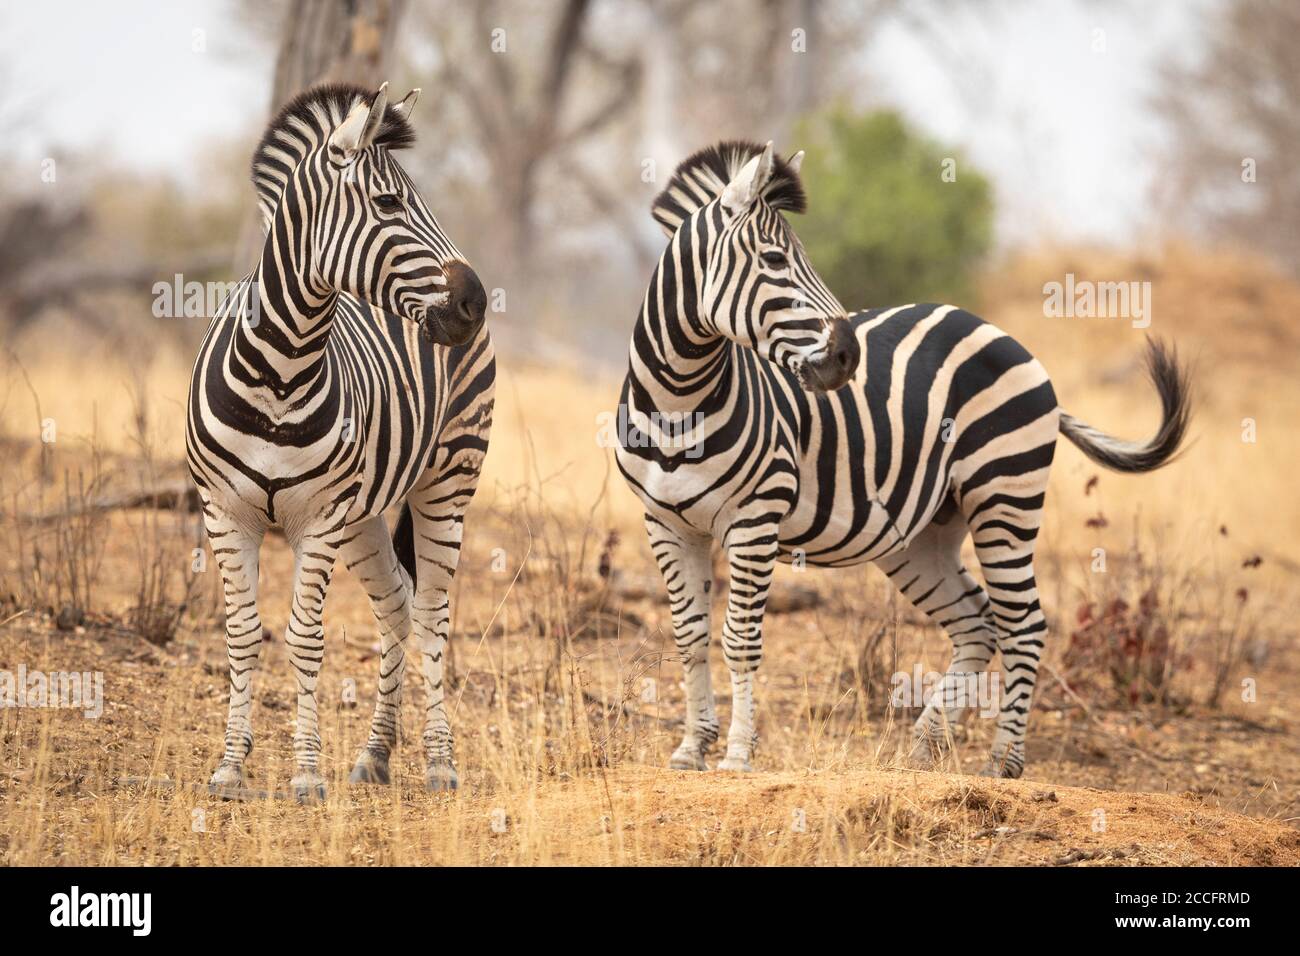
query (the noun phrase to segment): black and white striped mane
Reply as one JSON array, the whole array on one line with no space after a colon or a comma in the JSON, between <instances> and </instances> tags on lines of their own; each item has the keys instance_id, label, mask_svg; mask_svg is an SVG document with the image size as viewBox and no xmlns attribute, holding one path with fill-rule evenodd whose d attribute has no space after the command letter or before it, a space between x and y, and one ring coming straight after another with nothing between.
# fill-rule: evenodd
<instances>
[{"instance_id":1,"label":"black and white striped mane","mask_svg":"<svg viewBox=\"0 0 1300 956\"><path fill-rule=\"evenodd\" d=\"M765 146L747 141L724 141L698 151L678 165L668 184L651 205L653 217L671 234L691 214L718 196L749 159L763 151ZM774 172L764 191L764 198L771 208L802 214L806 208L806 196L799 177L782 158L776 157Z\"/></svg>"},{"instance_id":2,"label":"black and white striped mane","mask_svg":"<svg viewBox=\"0 0 1300 956\"><path fill-rule=\"evenodd\" d=\"M300 93L288 102L269 124L254 153L251 164L251 175L264 221L269 222L289 176L303 158L320 145L358 103L371 101L375 93L350 84L331 83L318 86ZM390 103L373 144L393 150L409 147L415 140L414 129Z\"/></svg>"}]
</instances>

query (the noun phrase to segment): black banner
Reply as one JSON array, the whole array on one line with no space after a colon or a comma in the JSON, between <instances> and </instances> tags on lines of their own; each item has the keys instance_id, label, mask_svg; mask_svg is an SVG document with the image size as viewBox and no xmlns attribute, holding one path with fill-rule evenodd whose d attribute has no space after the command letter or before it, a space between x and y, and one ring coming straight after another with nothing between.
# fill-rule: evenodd
<instances>
[{"instance_id":1,"label":"black banner","mask_svg":"<svg viewBox=\"0 0 1300 956\"><path fill-rule=\"evenodd\" d=\"M897 934L917 942L954 931L953 912L974 920L967 929L1065 932L1070 940L1196 934L1226 942L1260 929L1276 933L1291 924L1295 871L1251 869L1146 869L1088 867L1041 869L982 869L734 870L724 873L702 870L571 871L391 869L0 869L0 907L10 939L36 935L87 942L97 936L127 945L148 940L187 943L234 933L262 944L316 937L337 943L353 937L373 941L397 930L379 925L386 919L430 918L443 930L462 920L460 931L497 933L515 926L521 933L573 921L585 938L615 940L659 926L669 917L675 934L683 917L700 921L702 928L717 930L723 917L709 902L722 906L736 893L756 923L735 930L766 931L774 917L803 932L868 928L873 939Z\"/></svg>"}]
</instances>

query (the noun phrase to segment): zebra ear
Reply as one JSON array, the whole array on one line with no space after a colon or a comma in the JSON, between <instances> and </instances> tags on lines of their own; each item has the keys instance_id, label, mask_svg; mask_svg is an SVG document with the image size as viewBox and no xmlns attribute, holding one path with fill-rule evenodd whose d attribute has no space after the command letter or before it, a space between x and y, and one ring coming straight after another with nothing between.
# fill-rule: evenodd
<instances>
[{"instance_id":1,"label":"zebra ear","mask_svg":"<svg viewBox=\"0 0 1300 956\"><path fill-rule=\"evenodd\" d=\"M415 104L421 91L420 88L414 88L399 102L393 106L394 111L404 120L409 121Z\"/></svg>"},{"instance_id":2,"label":"zebra ear","mask_svg":"<svg viewBox=\"0 0 1300 956\"><path fill-rule=\"evenodd\" d=\"M378 132L383 120L388 100L387 89L388 85L386 81L381 86L371 101L360 148L366 148L370 146Z\"/></svg>"},{"instance_id":3,"label":"zebra ear","mask_svg":"<svg viewBox=\"0 0 1300 956\"><path fill-rule=\"evenodd\" d=\"M746 163L722 191L721 202L724 207L734 213L742 212L755 202L766 186L774 170L773 143L768 140L762 153L755 156Z\"/></svg>"},{"instance_id":4,"label":"zebra ear","mask_svg":"<svg viewBox=\"0 0 1300 956\"><path fill-rule=\"evenodd\" d=\"M786 164L791 173L798 176L805 154L804 150L799 150L788 160Z\"/></svg>"},{"instance_id":5,"label":"zebra ear","mask_svg":"<svg viewBox=\"0 0 1300 956\"><path fill-rule=\"evenodd\" d=\"M379 129L387 103L387 83L384 83L368 104L363 102L356 105L344 120L332 133L329 140L329 145L343 153L346 159L350 159L359 151L368 147Z\"/></svg>"}]
</instances>

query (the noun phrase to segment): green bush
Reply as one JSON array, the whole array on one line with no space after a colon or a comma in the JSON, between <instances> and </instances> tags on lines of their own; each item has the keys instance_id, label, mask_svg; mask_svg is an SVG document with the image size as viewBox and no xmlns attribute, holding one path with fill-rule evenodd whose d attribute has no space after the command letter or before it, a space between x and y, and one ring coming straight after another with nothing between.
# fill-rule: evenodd
<instances>
[{"instance_id":1,"label":"green bush","mask_svg":"<svg viewBox=\"0 0 1300 956\"><path fill-rule=\"evenodd\" d=\"M991 246L993 206L989 181L963 161L960 155L912 130L897 113L882 111L859 115L839 107L811 116L800 124L795 145L807 151L801 174L808 193L808 214L793 221L815 268L849 311L875 307L929 301L971 305L974 273Z\"/></svg>"}]
</instances>

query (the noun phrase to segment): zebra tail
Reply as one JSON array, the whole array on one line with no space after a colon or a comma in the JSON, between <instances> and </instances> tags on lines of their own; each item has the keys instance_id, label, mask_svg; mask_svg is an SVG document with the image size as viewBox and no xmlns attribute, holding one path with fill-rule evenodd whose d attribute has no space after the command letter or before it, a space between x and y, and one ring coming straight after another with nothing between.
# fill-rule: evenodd
<instances>
[{"instance_id":1,"label":"zebra tail","mask_svg":"<svg viewBox=\"0 0 1300 956\"><path fill-rule=\"evenodd\" d=\"M1146 357L1147 370L1161 400L1162 418L1158 432L1146 443L1124 441L1106 434L1062 411L1060 421L1061 432L1092 461L1111 470L1127 473L1140 473L1154 470L1170 462L1179 451L1189 424L1191 409L1190 377L1187 368L1179 363L1176 350L1148 337Z\"/></svg>"},{"instance_id":2,"label":"zebra tail","mask_svg":"<svg viewBox=\"0 0 1300 956\"><path fill-rule=\"evenodd\" d=\"M413 591L416 578L416 562L412 512L409 504L404 504L398 521L393 533L393 545L400 564L407 574Z\"/></svg>"}]
</instances>

